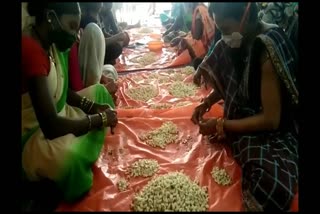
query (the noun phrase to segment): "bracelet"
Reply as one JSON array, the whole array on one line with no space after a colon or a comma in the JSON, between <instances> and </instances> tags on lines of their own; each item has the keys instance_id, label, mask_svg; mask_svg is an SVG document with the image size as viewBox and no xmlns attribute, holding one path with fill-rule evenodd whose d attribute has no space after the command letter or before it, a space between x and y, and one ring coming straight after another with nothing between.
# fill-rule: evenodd
<instances>
[{"instance_id":1,"label":"bracelet","mask_svg":"<svg viewBox=\"0 0 320 214\"><path fill-rule=\"evenodd\" d=\"M91 105L89 109L88 108L88 112L90 112L94 104L93 100L92 102L91 100Z\"/></svg>"},{"instance_id":2,"label":"bracelet","mask_svg":"<svg viewBox=\"0 0 320 214\"><path fill-rule=\"evenodd\" d=\"M82 97L80 104L80 108L83 109L84 104L87 98L86 97Z\"/></svg>"},{"instance_id":3,"label":"bracelet","mask_svg":"<svg viewBox=\"0 0 320 214\"><path fill-rule=\"evenodd\" d=\"M107 116L106 112L101 112L103 113L99 113L100 118L101 116L102 121L102 125L103 127L107 127Z\"/></svg>"},{"instance_id":4,"label":"bracelet","mask_svg":"<svg viewBox=\"0 0 320 214\"><path fill-rule=\"evenodd\" d=\"M218 140L224 139L226 136L224 130L224 124L225 120L222 118L218 118L217 121L216 127Z\"/></svg>"},{"instance_id":5,"label":"bracelet","mask_svg":"<svg viewBox=\"0 0 320 214\"><path fill-rule=\"evenodd\" d=\"M90 115L87 115L88 120L89 122L88 131L90 131L92 127L92 120Z\"/></svg>"},{"instance_id":6,"label":"bracelet","mask_svg":"<svg viewBox=\"0 0 320 214\"><path fill-rule=\"evenodd\" d=\"M80 104L80 108L84 111L86 112L90 112L90 111L92 108L94 104L94 102L85 97L82 97Z\"/></svg>"}]
</instances>

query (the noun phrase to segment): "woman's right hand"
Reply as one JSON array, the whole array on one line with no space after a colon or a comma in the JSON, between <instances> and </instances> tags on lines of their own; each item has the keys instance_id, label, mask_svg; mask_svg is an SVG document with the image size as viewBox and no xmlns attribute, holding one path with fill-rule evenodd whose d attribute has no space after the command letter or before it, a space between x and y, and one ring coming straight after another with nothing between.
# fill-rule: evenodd
<instances>
[{"instance_id":1,"label":"woman's right hand","mask_svg":"<svg viewBox=\"0 0 320 214\"><path fill-rule=\"evenodd\" d=\"M111 127L112 130L115 126L116 128L117 122L118 124L117 112L109 108L110 109L106 109L105 112L107 116L107 122L106 126L109 127Z\"/></svg>"},{"instance_id":2,"label":"woman's right hand","mask_svg":"<svg viewBox=\"0 0 320 214\"><path fill-rule=\"evenodd\" d=\"M199 122L203 120L203 115L210 110L211 106L207 106L209 105L205 102L201 103L199 106L198 105L195 109L192 116L191 120L195 125L199 124Z\"/></svg>"},{"instance_id":3,"label":"woman's right hand","mask_svg":"<svg viewBox=\"0 0 320 214\"><path fill-rule=\"evenodd\" d=\"M174 47L180 44L182 40L182 38L178 36L178 37L175 38L171 40L170 45L172 47Z\"/></svg>"},{"instance_id":4,"label":"woman's right hand","mask_svg":"<svg viewBox=\"0 0 320 214\"><path fill-rule=\"evenodd\" d=\"M112 95L116 93L118 89L118 86L116 82L111 78L107 77L103 75L102 76L100 82L100 83L104 85L110 94Z\"/></svg>"}]
</instances>

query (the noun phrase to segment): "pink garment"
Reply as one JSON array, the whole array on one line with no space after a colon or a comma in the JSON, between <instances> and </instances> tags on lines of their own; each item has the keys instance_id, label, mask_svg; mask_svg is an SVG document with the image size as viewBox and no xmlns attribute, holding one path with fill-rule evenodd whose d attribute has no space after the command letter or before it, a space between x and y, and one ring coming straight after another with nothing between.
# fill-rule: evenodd
<instances>
[{"instance_id":1,"label":"pink garment","mask_svg":"<svg viewBox=\"0 0 320 214\"><path fill-rule=\"evenodd\" d=\"M75 91L78 91L83 89L84 87L81 77L80 66L79 67L78 54L78 47L79 43L77 42L71 47L69 57L69 88Z\"/></svg>"}]
</instances>

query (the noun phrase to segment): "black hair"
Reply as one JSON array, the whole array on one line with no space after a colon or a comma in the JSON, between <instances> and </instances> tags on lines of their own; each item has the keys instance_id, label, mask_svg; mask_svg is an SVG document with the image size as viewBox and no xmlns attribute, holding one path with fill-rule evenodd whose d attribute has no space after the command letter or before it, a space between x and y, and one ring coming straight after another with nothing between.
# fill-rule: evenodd
<instances>
[{"instance_id":1,"label":"black hair","mask_svg":"<svg viewBox=\"0 0 320 214\"><path fill-rule=\"evenodd\" d=\"M55 2L55 3L43 1L38 1L40 2L29 2L27 6L27 10L30 16L34 16L36 20L36 23L40 23L45 20L46 16L45 12L48 10L54 10L58 17L65 14L74 15L78 15L81 13L79 5L77 2Z\"/></svg>"},{"instance_id":2,"label":"black hair","mask_svg":"<svg viewBox=\"0 0 320 214\"><path fill-rule=\"evenodd\" d=\"M228 2L224 3L220 2L216 2L214 3L210 3L209 8L209 12L212 16L213 13L218 15L223 18L230 18L240 22L244 14L246 8L248 4L248 2ZM248 22L251 23L256 23L258 20L258 7L256 3L251 3L251 4L248 16Z\"/></svg>"},{"instance_id":3,"label":"black hair","mask_svg":"<svg viewBox=\"0 0 320 214\"><path fill-rule=\"evenodd\" d=\"M232 2L224 3L219 2L215 3L210 3L209 10L212 15L212 13L222 18L230 18L240 22L244 14L248 4L248 2ZM243 71L245 67L246 63L246 59L249 53L248 51L249 51L245 46L246 40L244 39L240 48L232 48L228 49L228 51L231 57L231 59L235 69L238 73ZM258 8L256 3L251 3L251 5L248 14L248 23L250 24L254 24L258 23L259 19L258 18Z\"/></svg>"},{"instance_id":4,"label":"black hair","mask_svg":"<svg viewBox=\"0 0 320 214\"><path fill-rule=\"evenodd\" d=\"M111 10L113 6L113 2L104 2L104 7L109 10Z\"/></svg>"},{"instance_id":5,"label":"black hair","mask_svg":"<svg viewBox=\"0 0 320 214\"><path fill-rule=\"evenodd\" d=\"M102 8L102 4L101 3L103 2L81 2L80 5L81 9L86 12L89 13L90 11L97 12Z\"/></svg>"}]
</instances>

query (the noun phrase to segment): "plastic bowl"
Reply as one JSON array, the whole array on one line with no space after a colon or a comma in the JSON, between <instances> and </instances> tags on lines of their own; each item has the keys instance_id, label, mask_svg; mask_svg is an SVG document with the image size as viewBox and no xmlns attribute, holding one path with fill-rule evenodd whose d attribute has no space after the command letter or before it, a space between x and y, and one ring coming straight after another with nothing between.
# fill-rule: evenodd
<instances>
[{"instance_id":1,"label":"plastic bowl","mask_svg":"<svg viewBox=\"0 0 320 214\"><path fill-rule=\"evenodd\" d=\"M163 47L163 42L161 41L152 41L148 43L148 47L150 51L156 52L157 51L161 51Z\"/></svg>"}]
</instances>

